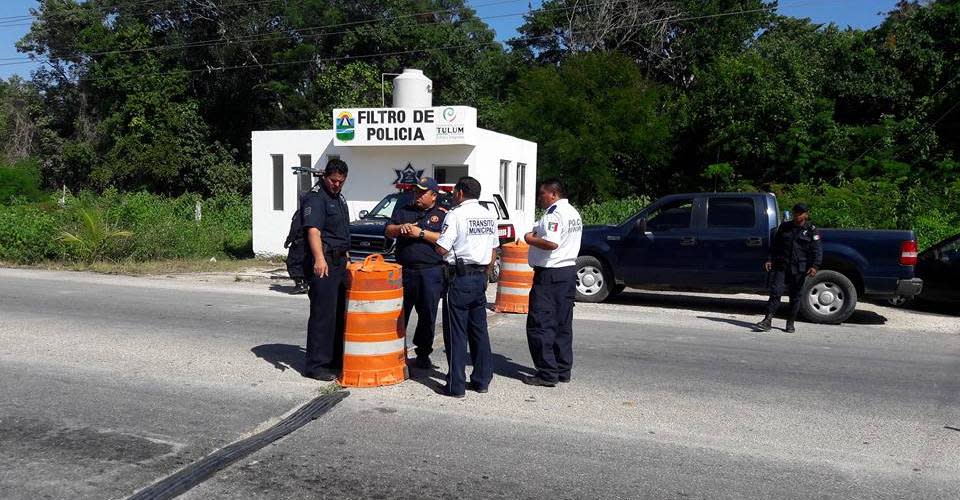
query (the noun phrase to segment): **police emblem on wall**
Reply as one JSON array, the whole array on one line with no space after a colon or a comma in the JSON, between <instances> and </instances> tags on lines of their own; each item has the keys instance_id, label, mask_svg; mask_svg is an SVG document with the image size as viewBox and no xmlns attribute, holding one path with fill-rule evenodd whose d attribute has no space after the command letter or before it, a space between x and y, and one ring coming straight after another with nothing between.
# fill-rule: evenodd
<instances>
[{"instance_id":1,"label":"police emblem on wall","mask_svg":"<svg viewBox=\"0 0 960 500\"><path fill-rule=\"evenodd\" d=\"M335 126L336 132L336 138L343 141L349 141L354 139L355 131L355 124L353 116L350 112L344 111L339 114L336 120Z\"/></svg>"},{"instance_id":2,"label":"police emblem on wall","mask_svg":"<svg viewBox=\"0 0 960 500\"><path fill-rule=\"evenodd\" d=\"M404 169L394 169L397 177L394 183L397 184L401 183L406 184L414 184L418 183L418 179L423 175L424 170L417 170L409 163Z\"/></svg>"}]
</instances>

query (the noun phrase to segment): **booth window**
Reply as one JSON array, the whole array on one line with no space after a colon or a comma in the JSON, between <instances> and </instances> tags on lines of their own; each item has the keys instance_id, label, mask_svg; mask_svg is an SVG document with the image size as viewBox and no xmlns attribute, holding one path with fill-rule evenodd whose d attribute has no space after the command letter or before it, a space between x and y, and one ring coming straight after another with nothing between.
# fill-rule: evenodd
<instances>
[{"instance_id":1,"label":"booth window","mask_svg":"<svg viewBox=\"0 0 960 500\"><path fill-rule=\"evenodd\" d=\"M504 196L508 196L508 174L509 166L510 162L506 160L501 160L500 163L499 187L500 193Z\"/></svg>"},{"instance_id":2,"label":"booth window","mask_svg":"<svg viewBox=\"0 0 960 500\"><path fill-rule=\"evenodd\" d=\"M308 172L298 172L298 192L302 193L305 192L310 191L313 186L312 178L312 174ZM308 169L312 167L312 157L308 154L299 154L300 163L300 167Z\"/></svg>"},{"instance_id":3,"label":"booth window","mask_svg":"<svg viewBox=\"0 0 960 500\"><path fill-rule=\"evenodd\" d=\"M461 178L468 175L468 168L464 165L438 165L434 167L434 177L437 182L441 184L454 184Z\"/></svg>"},{"instance_id":4,"label":"booth window","mask_svg":"<svg viewBox=\"0 0 960 500\"><path fill-rule=\"evenodd\" d=\"M283 166L283 155L271 155L273 166L273 209L279 211L283 211L283 195L284 191L283 186L284 171Z\"/></svg>"},{"instance_id":5,"label":"booth window","mask_svg":"<svg viewBox=\"0 0 960 500\"><path fill-rule=\"evenodd\" d=\"M516 188L515 209L520 210L524 209L525 176L525 163L517 163Z\"/></svg>"}]
</instances>

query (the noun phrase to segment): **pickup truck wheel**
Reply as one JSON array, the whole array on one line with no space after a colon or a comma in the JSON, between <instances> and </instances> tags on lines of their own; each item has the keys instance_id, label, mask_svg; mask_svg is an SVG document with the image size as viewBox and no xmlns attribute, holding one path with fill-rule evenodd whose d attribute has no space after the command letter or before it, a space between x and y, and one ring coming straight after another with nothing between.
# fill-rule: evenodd
<instances>
[{"instance_id":1,"label":"pickup truck wheel","mask_svg":"<svg viewBox=\"0 0 960 500\"><path fill-rule=\"evenodd\" d=\"M589 256L582 256L577 258L577 271L576 300L582 302L589 302L596 303L601 302L610 296L612 281L607 274L602 264L597 258Z\"/></svg>"},{"instance_id":2,"label":"pickup truck wheel","mask_svg":"<svg viewBox=\"0 0 960 500\"><path fill-rule=\"evenodd\" d=\"M801 309L805 318L811 322L833 324L841 323L852 315L856 307L857 299L857 291L852 282L846 276L834 271L820 271L812 278L808 278L801 296Z\"/></svg>"}]
</instances>

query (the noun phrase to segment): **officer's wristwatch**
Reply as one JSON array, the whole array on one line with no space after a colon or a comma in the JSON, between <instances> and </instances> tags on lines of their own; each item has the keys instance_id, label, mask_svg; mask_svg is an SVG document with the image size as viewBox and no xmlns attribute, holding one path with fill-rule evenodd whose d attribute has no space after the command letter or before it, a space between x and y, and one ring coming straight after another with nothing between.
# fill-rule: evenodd
<instances>
[{"instance_id":1,"label":"officer's wristwatch","mask_svg":"<svg viewBox=\"0 0 960 500\"><path fill-rule=\"evenodd\" d=\"M419 234L418 238L422 240L425 238L425 232L422 228L421 231Z\"/></svg>"}]
</instances>

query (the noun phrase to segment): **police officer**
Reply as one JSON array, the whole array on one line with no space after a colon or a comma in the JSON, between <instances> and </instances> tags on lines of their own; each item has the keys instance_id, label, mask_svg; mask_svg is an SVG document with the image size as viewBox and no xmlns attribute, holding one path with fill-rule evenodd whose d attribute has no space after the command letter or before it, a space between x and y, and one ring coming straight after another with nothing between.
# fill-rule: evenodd
<instances>
[{"instance_id":1,"label":"police officer","mask_svg":"<svg viewBox=\"0 0 960 500\"><path fill-rule=\"evenodd\" d=\"M790 313L786 323L785 332L790 333L795 332L795 322L800 306L800 297L806 278L815 276L822 262L822 242L817 228L809 219L809 210L807 204L799 203L793 207L793 219L782 223L777 229L772 239L769 257L763 266L770 275L770 295L765 318L754 326L762 331L770 331L773 316L780 304L780 299L786 289L789 295Z\"/></svg>"},{"instance_id":2,"label":"police officer","mask_svg":"<svg viewBox=\"0 0 960 500\"><path fill-rule=\"evenodd\" d=\"M529 311L526 324L528 344L537 373L533 376L522 378L525 384L538 386L553 387L559 382L570 382L573 358L572 341L572 327L573 311L576 288L576 260L581 246L582 224L581 216L565 197L563 186L559 180L551 179L542 183L538 189L537 201L540 208L546 211L533 230L525 235L524 240L529 244L528 263L534 270L533 284L529 297Z\"/></svg>"},{"instance_id":3,"label":"police officer","mask_svg":"<svg viewBox=\"0 0 960 500\"><path fill-rule=\"evenodd\" d=\"M477 202L481 192L481 184L473 177L462 177L454 187L453 200L456 207L448 212L437 240L437 252L444 256L448 284L444 298L443 319L443 330L449 368L443 394L459 398L464 397L467 386L465 374L468 342L473 367L469 388L480 393L486 393L493 376L493 369L486 317L486 288L495 257L496 248L499 244L496 220L493 214Z\"/></svg>"},{"instance_id":4,"label":"police officer","mask_svg":"<svg viewBox=\"0 0 960 500\"><path fill-rule=\"evenodd\" d=\"M306 254L304 268L309 284L310 311L304 376L325 381L333 381L342 365L343 337L343 320L345 309L345 285L347 254L350 239L348 207L341 191L348 175L348 165L340 159L331 159L326 166L321 184L322 188L305 199L302 211L304 231L309 250Z\"/></svg>"},{"instance_id":5,"label":"police officer","mask_svg":"<svg viewBox=\"0 0 960 500\"><path fill-rule=\"evenodd\" d=\"M385 230L385 237L397 239L396 256L403 269L404 317L408 319L412 308L416 309L418 321L413 340L415 347L417 368L428 369L434 367L429 359L434 339L437 310L444 288L443 257L436 252L434 244L435 238L427 240L427 231L439 236L447 211L438 204L439 185L433 178L423 177L416 184L415 197L409 205L396 207Z\"/></svg>"}]
</instances>

